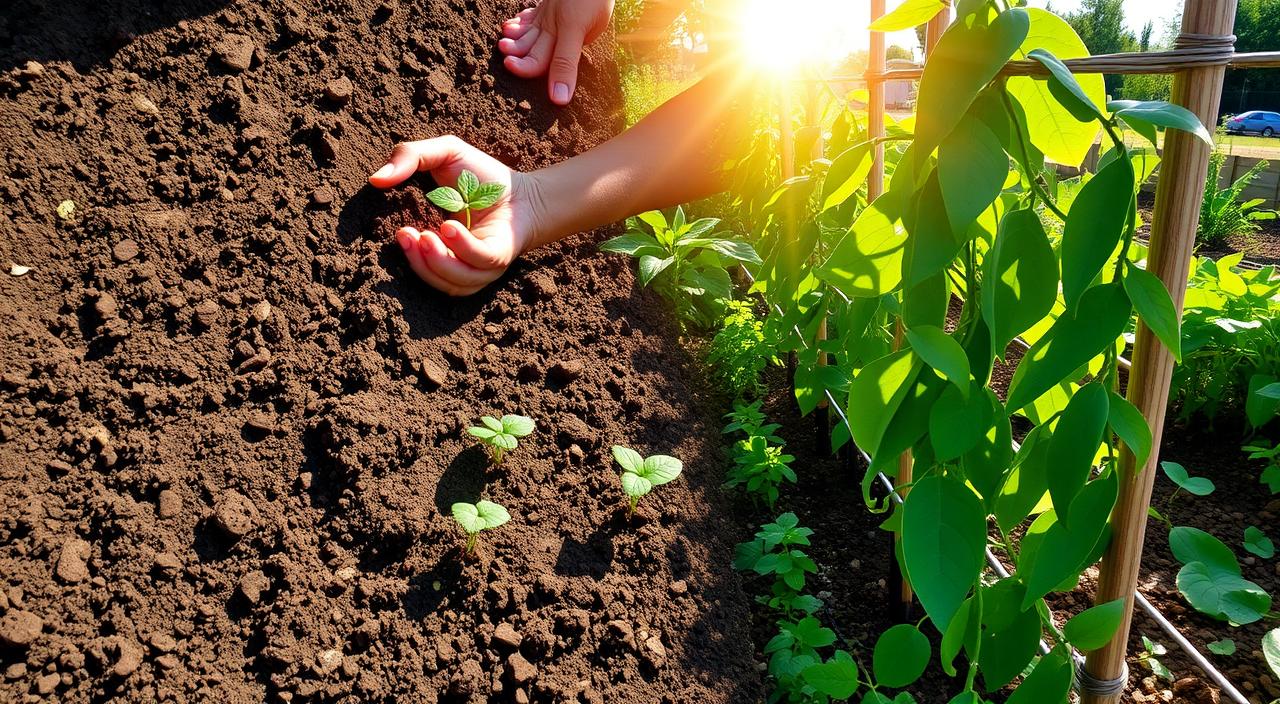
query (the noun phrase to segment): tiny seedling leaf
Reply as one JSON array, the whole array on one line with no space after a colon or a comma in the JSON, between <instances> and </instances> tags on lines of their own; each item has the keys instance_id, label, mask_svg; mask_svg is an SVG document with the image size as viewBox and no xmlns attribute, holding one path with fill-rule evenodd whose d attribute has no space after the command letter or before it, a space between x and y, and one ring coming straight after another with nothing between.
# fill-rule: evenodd
<instances>
[{"instance_id":1,"label":"tiny seedling leaf","mask_svg":"<svg viewBox=\"0 0 1280 704\"><path fill-rule=\"evenodd\" d=\"M1244 533L1244 546L1247 551L1263 559L1271 559L1275 554L1275 546L1272 540L1259 528L1251 525L1247 527Z\"/></svg>"},{"instance_id":2,"label":"tiny seedling leaf","mask_svg":"<svg viewBox=\"0 0 1280 704\"><path fill-rule=\"evenodd\" d=\"M516 415L504 415L501 420L502 431L507 434L517 437L524 437L532 433L535 428L535 424L533 420L527 417Z\"/></svg>"},{"instance_id":3,"label":"tiny seedling leaf","mask_svg":"<svg viewBox=\"0 0 1280 704\"><path fill-rule=\"evenodd\" d=\"M469 535L501 526L510 520L510 516L507 510L499 504L485 500L481 500L474 504L460 502L452 505L451 511L454 518Z\"/></svg>"},{"instance_id":4,"label":"tiny seedling leaf","mask_svg":"<svg viewBox=\"0 0 1280 704\"><path fill-rule=\"evenodd\" d=\"M459 176L457 180L457 191L461 196L464 201L473 202L473 194L480 184L478 177L473 172L464 169Z\"/></svg>"},{"instance_id":5,"label":"tiny seedling leaf","mask_svg":"<svg viewBox=\"0 0 1280 704\"><path fill-rule=\"evenodd\" d=\"M1206 496L1212 493L1216 488L1213 482L1207 478L1201 477L1191 477L1186 469L1180 464L1169 461L1165 461L1160 464L1166 476L1184 491L1197 496Z\"/></svg>"},{"instance_id":6,"label":"tiny seedling leaf","mask_svg":"<svg viewBox=\"0 0 1280 704\"><path fill-rule=\"evenodd\" d=\"M474 210L480 210L491 207L499 201L506 190L503 184L495 182L481 184L473 190L469 197L468 202L469 207Z\"/></svg>"},{"instance_id":7,"label":"tiny seedling leaf","mask_svg":"<svg viewBox=\"0 0 1280 704\"><path fill-rule=\"evenodd\" d=\"M613 456L620 466L627 472L636 473L640 471L644 461L642 457L635 451L629 448L615 445L611 447Z\"/></svg>"},{"instance_id":8,"label":"tiny seedling leaf","mask_svg":"<svg viewBox=\"0 0 1280 704\"><path fill-rule=\"evenodd\" d=\"M441 186L427 193L427 197L432 203L441 208L450 212L458 212L467 208L467 203L461 194L453 188L446 186Z\"/></svg>"},{"instance_id":9,"label":"tiny seedling leaf","mask_svg":"<svg viewBox=\"0 0 1280 704\"><path fill-rule=\"evenodd\" d=\"M1207 649L1216 655L1229 656L1236 652L1236 645L1234 641L1228 638L1211 642L1206 645Z\"/></svg>"}]
</instances>

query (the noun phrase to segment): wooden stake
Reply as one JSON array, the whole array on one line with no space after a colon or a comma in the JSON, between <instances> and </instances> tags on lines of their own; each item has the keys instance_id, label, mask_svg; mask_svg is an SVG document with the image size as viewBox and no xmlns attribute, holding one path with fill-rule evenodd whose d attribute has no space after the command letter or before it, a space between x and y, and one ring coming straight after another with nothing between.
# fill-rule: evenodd
<instances>
[{"instance_id":1,"label":"wooden stake","mask_svg":"<svg viewBox=\"0 0 1280 704\"><path fill-rule=\"evenodd\" d=\"M1124 617L1115 636L1107 645L1088 654L1085 670L1092 680L1114 680L1123 674L1149 505L1155 477L1174 359L1145 325L1138 325L1127 395L1151 425L1154 437L1153 451L1143 467L1135 467L1134 455L1125 448L1120 458L1120 494L1112 515L1113 539L1102 561L1095 601L1097 605L1124 598ZM1153 215L1147 268L1164 282L1181 317L1209 157L1209 147L1185 132L1168 129ZM1194 68L1174 75L1171 100L1193 111L1205 125L1215 125L1226 66ZM1185 0L1181 33L1215 36L1231 35L1237 0ZM1118 695L1099 695L1082 691L1081 704L1111 704L1118 701Z\"/></svg>"},{"instance_id":2,"label":"wooden stake","mask_svg":"<svg viewBox=\"0 0 1280 704\"><path fill-rule=\"evenodd\" d=\"M868 110L867 127L869 139L877 140L885 135L884 115L885 111L885 84L879 77L885 70L885 35L881 32L871 32L869 42L868 65ZM872 167L868 177L868 200L872 201L884 192L884 144L877 142L873 147L873 158ZM870 22L874 21L885 14L885 0L870 0Z\"/></svg>"}]
</instances>

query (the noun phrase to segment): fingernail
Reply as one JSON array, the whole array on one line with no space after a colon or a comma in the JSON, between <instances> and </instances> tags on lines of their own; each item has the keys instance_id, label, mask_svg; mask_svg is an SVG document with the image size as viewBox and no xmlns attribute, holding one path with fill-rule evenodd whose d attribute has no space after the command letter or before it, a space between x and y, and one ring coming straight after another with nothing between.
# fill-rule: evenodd
<instances>
[{"instance_id":1,"label":"fingernail","mask_svg":"<svg viewBox=\"0 0 1280 704\"><path fill-rule=\"evenodd\" d=\"M388 163L375 172L372 176L375 178L384 178L388 177L392 174L394 167L392 164Z\"/></svg>"},{"instance_id":2,"label":"fingernail","mask_svg":"<svg viewBox=\"0 0 1280 704\"><path fill-rule=\"evenodd\" d=\"M568 84L561 82L556 82L553 86L553 101L560 104L564 104L570 101L570 90Z\"/></svg>"},{"instance_id":3,"label":"fingernail","mask_svg":"<svg viewBox=\"0 0 1280 704\"><path fill-rule=\"evenodd\" d=\"M443 237L448 238L453 237L456 233L455 226L449 221L444 221L439 229L439 234Z\"/></svg>"},{"instance_id":4,"label":"fingernail","mask_svg":"<svg viewBox=\"0 0 1280 704\"><path fill-rule=\"evenodd\" d=\"M399 245L406 251L411 247L411 238L405 231L398 231L396 234L396 238Z\"/></svg>"}]
</instances>

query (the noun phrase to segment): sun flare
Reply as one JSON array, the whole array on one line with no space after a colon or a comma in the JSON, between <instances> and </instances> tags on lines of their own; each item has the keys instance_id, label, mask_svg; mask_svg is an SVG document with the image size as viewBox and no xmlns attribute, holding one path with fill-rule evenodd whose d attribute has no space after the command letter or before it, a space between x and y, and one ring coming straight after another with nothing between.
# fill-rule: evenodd
<instances>
[{"instance_id":1,"label":"sun flare","mask_svg":"<svg viewBox=\"0 0 1280 704\"><path fill-rule=\"evenodd\" d=\"M822 67L838 60L865 44L867 19L865 5L847 0L744 0L740 10L737 35L741 55L755 67L779 75L791 73L805 67Z\"/></svg>"}]
</instances>

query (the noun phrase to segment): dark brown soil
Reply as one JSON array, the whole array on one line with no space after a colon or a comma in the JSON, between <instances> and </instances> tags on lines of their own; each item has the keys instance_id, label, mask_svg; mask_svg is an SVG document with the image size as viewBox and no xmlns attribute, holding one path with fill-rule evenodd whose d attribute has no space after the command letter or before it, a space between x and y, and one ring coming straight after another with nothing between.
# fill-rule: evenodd
<instances>
[{"instance_id":1,"label":"dark brown soil","mask_svg":"<svg viewBox=\"0 0 1280 704\"><path fill-rule=\"evenodd\" d=\"M1273 265L1280 264L1280 219L1257 221L1258 230L1252 233L1230 236L1226 241L1212 245L1199 245L1196 250L1197 255L1216 259L1238 253L1243 253L1245 261L1258 265ZM1154 194L1139 193L1139 212L1144 224L1137 232L1138 237L1145 242L1149 237Z\"/></svg>"},{"instance_id":2,"label":"dark brown soil","mask_svg":"<svg viewBox=\"0 0 1280 704\"><path fill-rule=\"evenodd\" d=\"M0 701L541 701L748 702L760 699L743 592L730 564L732 544L745 535L727 516L717 415L658 299L636 291L627 262L595 253L600 231L529 256L493 287L464 301L439 296L412 276L390 234L396 224L436 217L421 201L426 178L388 195L363 185L397 140L457 133L519 169L540 166L601 142L621 125L610 41L592 47L572 109L551 108L542 83L508 77L492 49L497 23L519 7L504 0L334 3L313 0L47 3L19 0L0 15L0 323ZM631 523L618 516L622 498L607 449L615 443L683 458L683 479L654 493ZM463 432L481 413L533 416L539 428L496 470ZM460 560L461 533L448 516L450 503L483 496L511 508L512 523L482 537L477 559ZM68 219L54 213L64 199L76 202ZM9 261L32 270L11 276Z\"/></svg>"}]
</instances>

